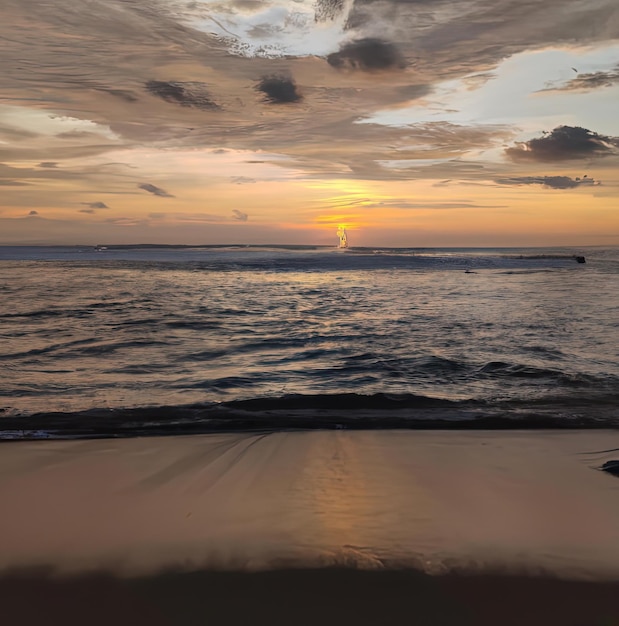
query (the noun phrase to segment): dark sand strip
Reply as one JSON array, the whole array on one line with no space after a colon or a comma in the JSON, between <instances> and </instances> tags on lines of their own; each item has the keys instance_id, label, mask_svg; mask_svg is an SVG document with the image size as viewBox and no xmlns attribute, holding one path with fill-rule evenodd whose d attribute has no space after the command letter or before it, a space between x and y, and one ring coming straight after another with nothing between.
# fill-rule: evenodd
<instances>
[{"instance_id":1,"label":"dark sand strip","mask_svg":"<svg viewBox=\"0 0 619 626\"><path fill-rule=\"evenodd\" d=\"M451 626L619 626L619 582L590 582L512 575L490 574L430 576L413 570L377 571L328 568L316 570L283 570L254 573L205 571L178 573L163 573L139 578L118 578L104 574L93 574L72 578L55 578L45 571L26 570L0 575L0 602L3 624L30 626L42 624L49 626L98 626L147 624L151 626L226 625L372 625L409 624Z\"/></svg>"}]
</instances>

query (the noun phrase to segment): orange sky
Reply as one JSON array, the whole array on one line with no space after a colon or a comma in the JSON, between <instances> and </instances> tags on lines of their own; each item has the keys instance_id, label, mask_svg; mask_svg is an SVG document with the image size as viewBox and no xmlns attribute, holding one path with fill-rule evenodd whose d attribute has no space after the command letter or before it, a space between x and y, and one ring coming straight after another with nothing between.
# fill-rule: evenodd
<instances>
[{"instance_id":1,"label":"orange sky","mask_svg":"<svg viewBox=\"0 0 619 626\"><path fill-rule=\"evenodd\" d=\"M0 244L95 243L336 243L337 224L346 225L352 246L604 245L619 244L619 171L619 26L619 7L611 0L584 14L576 0L552 0L523 8L514 0L501 0L491 7L474 0L456 0L441 7L429 5L421 16L414 4L391 1L265 0L259 3L200 1L191 9L173 0L147 0L149 11L135 12L129 4L110 0L79 10L80 0L61 0L34 12L34 0L9 0L0 32L5 77L0 112Z\"/></svg>"}]
</instances>

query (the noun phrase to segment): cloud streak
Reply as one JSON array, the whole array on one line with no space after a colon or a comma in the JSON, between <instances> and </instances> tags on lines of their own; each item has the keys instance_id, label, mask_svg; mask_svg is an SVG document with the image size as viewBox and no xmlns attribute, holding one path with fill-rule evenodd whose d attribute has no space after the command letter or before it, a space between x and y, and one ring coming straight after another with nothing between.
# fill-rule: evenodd
<instances>
[{"instance_id":1,"label":"cloud streak","mask_svg":"<svg viewBox=\"0 0 619 626\"><path fill-rule=\"evenodd\" d=\"M501 178L494 181L501 185L540 185L547 188L564 190L567 189L572 189L583 186L587 186L600 185L601 183L585 175L583 178L578 177L572 178L568 176L528 176Z\"/></svg>"},{"instance_id":2,"label":"cloud streak","mask_svg":"<svg viewBox=\"0 0 619 626\"><path fill-rule=\"evenodd\" d=\"M205 84L198 82L166 81L149 80L145 85L146 90L150 93L170 103L178 104L184 107L188 107L211 111L219 109L219 105L213 101Z\"/></svg>"},{"instance_id":3,"label":"cloud streak","mask_svg":"<svg viewBox=\"0 0 619 626\"><path fill-rule=\"evenodd\" d=\"M90 208L91 209L105 209L109 208L104 202L98 201L96 202L82 202L81 204Z\"/></svg>"},{"instance_id":4,"label":"cloud streak","mask_svg":"<svg viewBox=\"0 0 619 626\"><path fill-rule=\"evenodd\" d=\"M138 185L138 189L139 188L152 194L159 197L172 198L176 196L174 196L163 189L152 184L148 183L143 183Z\"/></svg>"},{"instance_id":5,"label":"cloud streak","mask_svg":"<svg viewBox=\"0 0 619 626\"><path fill-rule=\"evenodd\" d=\"M607 71L601 71L579 74L574 78L559 86L552 86L540 91L553 91L557 92L564 91L587 91L611 87L619 83L619 65L615 69Z\"/></svg>"}]
</instances>

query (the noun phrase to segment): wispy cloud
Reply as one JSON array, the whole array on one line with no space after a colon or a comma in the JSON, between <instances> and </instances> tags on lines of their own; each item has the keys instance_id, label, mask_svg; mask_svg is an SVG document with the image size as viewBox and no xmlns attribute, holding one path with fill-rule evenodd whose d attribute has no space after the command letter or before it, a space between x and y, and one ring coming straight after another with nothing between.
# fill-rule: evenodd
<instances>
[{"instance_id":1,"label":"wispy cloud","mask_svg":"<svg viewBox=\"0 0 619 626\"><path fill-rule=\"evenodd\" d=\"M540 185L547 188L556 189L573 189L582 186L600 185L601 183L585 175L581 177L572 178L568 176L528 176L500 178L495 180L496 183L502 185Z\"/></svg>"},{"instance_id":2,"label":"wispy cloud","mask_svg":"<svg viewBox=\"0 0 619 626\"><path fill-rule=\"evenodd\" d=\"M206 110L215 110L219 108L218 104L214 102L205 84L199 82L165 81L150 80L145 85L148 92L168 102L178 104L185 107L191 107Z\"/></svg>"},{"instance_id":3,"label":"wispy cloud","mask_svg":"<svg viewBox=\"0 0 619 626\"><path fill-rule=\"evenodd\" d=\"M95 201L97 202L83 202L79 203L90 208L91 209L105 209L109 208L105 203L100 201Z\"/></svg>"},{"instance_id":4,"label":"wispy cloud","mask_svg":"<svg viewBox=\"0 0 619 626\"><path fill-rule=\"evenodd\" d=\"M579 74L570 80L560 85L552 85L540 91L588 91L598 89L611 87L619 83L619 65L615 69L606 71L599 71Z\"/></svg>"},{"instance_id":5,"label":"wispy cloud","mask_svg":"<svg viewBox=\"0 0 619 626\"><path fill-rule=\"evenodd\" d=\"M105 220L105 223L112 225L126 227L131 227L139 225L147 225L147 221L132 217L115 217L113 218L109 218Z\"/></svg>"},{"instance_id":6,"label":"wispy cloud","mask_svg":"<svg viewBox=\"0 0 619 626\"><path fill-rule=\"evenodd\" d=\"M152 184L148 183L138 184L139 188L159 197L172 198L174 196L163 189Z\"/></svg>"},{"instance_id":7,"label":"wispy cloud","mask_svg":"<svg viewBox=\"0 0 619 626\"><path fill-rule=\"evenodd\" d=\"M244 221L244 222L248 220L248 214L240 211L240 210L235 209L231 212L233 213L233 219L240 221Z\"/></svg>"}]
</instances>

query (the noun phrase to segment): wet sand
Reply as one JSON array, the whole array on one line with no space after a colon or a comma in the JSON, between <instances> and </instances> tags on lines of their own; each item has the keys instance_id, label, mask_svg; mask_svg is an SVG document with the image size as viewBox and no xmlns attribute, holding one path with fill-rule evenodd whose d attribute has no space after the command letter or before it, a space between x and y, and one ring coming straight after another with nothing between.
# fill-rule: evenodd
<instances>
[{"instance_id":1,"label":"wet sand","mask_svg":"<svg viewBox=\"0 0 619 626\"><path fill-rule=\"evenodd\" d=\"M619 624L619 479L598 469L604 462L619 457L618 431L452 432L420 431L318 431L85 441L25 442L4 444L0 458L0 572L0 599L13 623L141 623L156 624L413 623L462 624Z\"/></svg>"}]
</instances>

